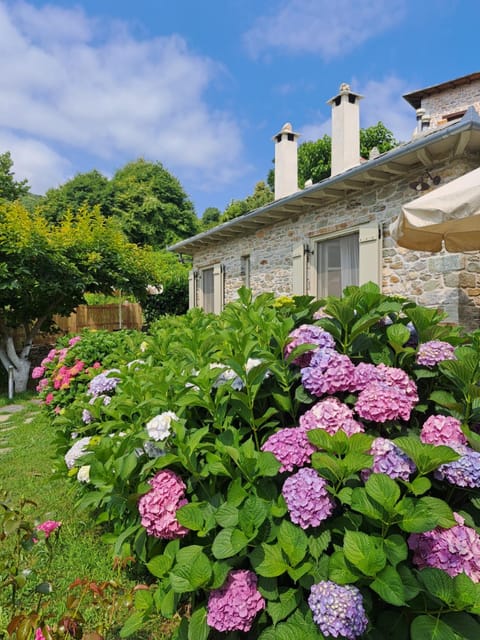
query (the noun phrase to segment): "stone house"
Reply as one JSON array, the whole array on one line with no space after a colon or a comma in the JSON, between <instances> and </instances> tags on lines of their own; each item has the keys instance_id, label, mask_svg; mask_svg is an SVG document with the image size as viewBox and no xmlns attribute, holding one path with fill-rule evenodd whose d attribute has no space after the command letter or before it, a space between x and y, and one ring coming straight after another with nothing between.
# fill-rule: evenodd
<instances>
[{"instance_id":1,"label":"stone house","mask_svg":"<svg viewBox=\"0 0 480 640\"><path fill-rule=\"evenodd\" d=\"M441 308L449 314L449 320L472 328L480 326L480 252L450 253L443 250L438 253L414 251L397 246L388 229L405 204L480 167L480 76L479 72L404 95L404 99L416 110L416 124L412 116L413 139L383 154L372 153L367 161L360 159L359 124L359 104L362 97L343 84L338 94L328 101L332 109L332 172L329 178L300 190L297 185L297 135L288 122L275 137L275 202L173 245L170 250L193 257L193 267L190 277L190 306L201 306L207 311L219 312L225 303L235 298L238 287L247 286L256 294L269 290L279 295L340 295L345 286L370 281L378 283L384 293L406 296L423 305Z\"/></svg>"}]
</instances>

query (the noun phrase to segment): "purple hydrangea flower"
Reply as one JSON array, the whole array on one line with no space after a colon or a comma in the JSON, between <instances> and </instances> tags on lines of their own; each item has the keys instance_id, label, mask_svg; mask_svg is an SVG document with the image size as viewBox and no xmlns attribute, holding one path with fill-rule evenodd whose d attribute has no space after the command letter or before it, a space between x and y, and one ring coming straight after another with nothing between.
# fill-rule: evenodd
<instances>
[{"instance_id":1,"label":"purple hydrangea flower","mask_svg":"<svg viewBox=\"0 0 480 640\"><path fill-rule=\"evenodd\" d=\"M379 382L394 387L403 391L413 404L418 403L418 396L416 384L402 369L388 366L382 363L376 366L368 363L359 363L355 369L354 382L356 390L362 391L375 382Z\"/></svg>"},{"instance_id":2,"label":"purple hydrangea flower","mask_svg":"<svg viewBox=\"0 0 480 640\"><path fill-rule=\"evenodd\" d=\"M93 421L93 417L91 413L88 409L83 409L82 414L82 420L85 424L89 424Z\"/></svg>"},{"instance_id":3,"label":"purple hydrangea flower","mask_svg":"<svg viewBox=\"0 0 480 640\"><path fill-rule=\"evenodd\" d=\"M426 342L420 345L417 352L416 360L417 364L429 367L432 367L445 360L452 360L456 359L455 352L454 354L455 349L452 345L444 341L436 340L431 340L433 341Z\"/></svg>"},{"instance_id":4,"label":"purple hydrangea flower","mask_svg":"<svg viewBox=\"0 0 480 640\"><path fill-rule=\"evenodd\" d=\"M410 535L408 541L409 548L414 552L413 561L419 569L430 567L441 569L452 577L464 572L473 582L480 583L480 536L473 528L465 526L463 518L459 514L453 513L457 524L447 530L440 527L424 533Z\"/></svg>"},{"instance_id":5,"label":"purple hydrangea flower","mask_svg":"<svg viewBox=\"0 0 480 640\"><path fill-rule=\"evenodd\" d=\"M299 427L295 428L288 428L282 429L270 436L265 442L262 447L262 451L269 451L273 453L277 459L282 465L279 470L280 472L289 471L293 471L295 467L302 467L309 463L312 454L316 449L308 440L305 429Z\"/></svg>"},{"instance_id":6,"label":"purple hydrangea flower","mask_svg":"<svg viewBox=\"0 0 480 640\"><path fill-rule=\"evenodd\" d=\"M334 509L334 502L330 494L327 489L327 482L312 468L304 467L288 478L284 483L282 493L285 499L291 520L303 529L310 527L316 527L324 520L330 516Z\"/></svg>"},{"instance_id":7,"label":"purple hydrangea flower","mask_svg":"<svg viewBox=\"0 0 480 640\"><path fill-rule=\"evenodd\" d=\"M462 487L475 488L480 488L480 453L473 450L466 446L457 444L452 446L458 453L462 454L460 458L455 461L441 465L435 473L435 477L441 480L446 480L451 484Z\"/></svg>"},{"instance_id":8,"label":"purple hydrangea flower","mask_svg":"<svg viewBox=\"0 0 480 640\"><path fill-rule=\"evenodd\" d=\"M112 369L101 373L94 377L90 382L88 386L87 394L96 397L110 392L114 390L119 382L120 382L120 378L114 376L110 377L109 374L119 371L116 369Z\"/></svg>"},{"instance_id":9,"label":"purple hydrangea flower","mask_svg":"<svg viewBox=\"0 0 480 640\"><path fill-rule=\"evenodd\" d=\"M350 640L354 640L365 632L368 622L363 604L363 598L358 588L353 585L347 585L341 586L331 581L324 581L312 585L308 603L313 614L313 618L324 636L336 638L340 636Z\"/></svg>"},{"instance_id":10,"label":"purple hydrangea flower","mask_svg":"<svg viewBox=\"0 0 480 640\"><path fill-rule=\"evenodd\" d=\"M377 473L383 473L394 479L399 478L408 482L411 474L415 472L416 467L413 461L396 445L390 440L382 438L376 438L372 444L369 454L373 455L373 463L371 468L362 473L362 476L365 480L372 472Z\"/></svg>"},{"instance_id":11,"label":"purple hydrangea flower","mask_svg":"<svg viewBox=\"0 0 480 640\"><path fill-rule=\"evenodd\" d=\"M352 409L335 397L329 397L318 402L301 417L299 422L301 427L307 430L314 429L325 429L331 436L341 429L349 436L355 433L359 433L364 431L363 425L354 419Z\"/></svg>"},{"instance_id":12,"label":"purple hydrangea flower","mask_svg":"<svg viewBox=\"0 0 480 640\"><path fill-rule=\"evenodd\" d=\"M455 444L465 445L467 440L461 429L461 424L459 420L451 416L435 415L431 415L424 423L421 430L420 436L421 442L429 444L451 446Z\"/></svg>"},{"instance_id":13,"label":"purple hydrangea flower","mask_svg":"<svg viewBox=\"0 0 480 640\"><path fill-rule=\"evenodd\" d=\"M257 588L257 576L250 570L234 570L229 572L226 581L221 588L212 590L209 596L207 607L207 622L210 627L220 632L237 631L249 632L255 617L265 606L265 601Z\"/></svg>"},{"instance_id":14,"label":"purple hydrangea flower","mask_svg":"<svg viewBox=\"0 0 480 640\"><path fill-rule=\"evenodd\" d=\"M309 366L301 370L303 386L314 395L319 396L326 394L334 394L338 392L349 391L354 390L354 379L355 367L348 356L340 354L332 349L319 349L313 356Z\"/></svg>"},{"instance_id":15,"label":"purple hydrangea flower","mask_svg":"<svg viewBox=\"0 0 480 640\"><path fill-rule=\"evenodd\" d=\"M322 328L315 325L304 324L293 330L289 335L290 341L286 346L284 352L284 357L287 358L292 351L297 347L304 344L313 344L318 345L316 348L301 355L294 359L293 363L303 368L309 365L313 354L320 348L327 348L332 349L336 346L333 336Z\"/></svg>"}]
</instances>

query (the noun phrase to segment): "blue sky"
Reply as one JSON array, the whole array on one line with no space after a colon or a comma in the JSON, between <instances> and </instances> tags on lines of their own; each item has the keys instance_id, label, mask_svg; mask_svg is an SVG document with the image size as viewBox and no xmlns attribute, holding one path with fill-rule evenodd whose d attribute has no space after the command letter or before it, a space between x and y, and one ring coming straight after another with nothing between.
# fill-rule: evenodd
<instances>
[{"instance_id":1,"label":"blue sky","mask_svg":"<svg viewBox=\"0 0 480 640\"><path fill-rule=\"evenodd\" d=\"M274 153L271 137L289 120L301 135L300 142L330 134L330 108L326 103L344 81L365 98L361 103L361 127L368 127L382 121L400 141L409 139L415 126L415 112L401 95L480 70L479 47L480 2L476 0L129 0L30 1L0 0L0 152L11 151L17 178L27 177L34 193L42 193L81 172L97 169L109 177L126 163L140 157L160 162L180 180L200 216L208 205L223 209L231 201L251 194L257 181L266 179Z\"/></svg>"}]
</instances>

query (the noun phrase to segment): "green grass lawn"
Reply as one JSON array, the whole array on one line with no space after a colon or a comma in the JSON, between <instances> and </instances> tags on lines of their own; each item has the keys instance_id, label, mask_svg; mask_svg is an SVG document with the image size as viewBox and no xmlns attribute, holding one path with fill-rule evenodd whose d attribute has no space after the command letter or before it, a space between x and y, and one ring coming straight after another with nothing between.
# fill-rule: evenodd
<instances>
[{"instance_id":1,"label":"green grass lawn","mask_svg":"<svg viewBox=\"0 0 480 640\"><path fill-rule=\"evenodd\" d=\"M52 584L53 592L44 598L53 623L65 613L66 598L72 591L69 587L77 578L99 583L115 579L128 592L135 584L126 574L113 568L111 549L100 540L101 532L93 527L87 515L75 511L74 506L76 498L74 485L52 476L54 430L38 405L31 401L31 395L15 396L15 404L22 404L22 410L12 415L8 422L0 422L0 457L0 491L7 491L14 503L18 503L23 497L36 503L27 509L28 516L39 522L54 520L63 522L57 541L52 534L54 551L49 565L47 557L39 559L39 575ZM111 640L118 638L121 621L128 613L124 607L105 623L108 608L92 604L88 596L80 608L85 620L84 629L93 630L101 624L109 630L105 637ZM0 545L0 638L11 616L12 611L9 602L10 589L1 588L2 570L5 554L12 554L12 538L8 538ZM33 583L30 588L28 583L20 592L17 609L29 613L36 605L39 594L32 593ZM151 629L131 637L135 640L166 640L170 636L163 634L160 619ZM4 413L5 399L0 404L0 416ZM106 593L114 594L110 588Z\"/></svg>"}]
</instances>

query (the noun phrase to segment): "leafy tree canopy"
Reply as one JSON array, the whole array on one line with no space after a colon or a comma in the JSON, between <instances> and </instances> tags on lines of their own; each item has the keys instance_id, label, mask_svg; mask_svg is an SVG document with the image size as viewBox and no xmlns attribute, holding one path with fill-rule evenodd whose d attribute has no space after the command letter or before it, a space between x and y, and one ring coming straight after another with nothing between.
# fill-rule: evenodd
<instances>
[{"instance_id":1,"label":"leafy tree canopy","mask_svg":"<svg viewBox=\"0 0 480 640\"><path fill-rule=\"evenodd\" d=\"M198 227L198 221L195 215L193 206L177 179L173 176L159 163L153 163L140 159L126 165L115 173L111 181L111 186L113 199L112 214L117 216L127 237L133 242L140 245L150 244L157 247L164 247L181 239L195 234Z\"/></svg>"},{"instance_id":2,"label":"leafy tree canopy","mask_svg":"<svg viewBox=\"0 0 480 640\"><path fill-rule=\"evenodd\" d=\"M111 214L112 202L111 190L108 178L96 170L85 173L80 173L57 188L49 189L37 207L38 211L50 221L60 221L70 212L76 213L84 206L91 208L97 205L102 215L107 216Z\"/></svg>"},{"instance_id":3,"label":"leafy tree canopy","mask_svg":"<svg viewBox=\"0 0 480 640\"><path fill-rule=\"evenodd\" d=\"M18 202L0 204L0 359L5 368L12 365L18 377L17 390L21 390L26 369L28 380L29 355L33 338L54 314L69 315L84 299L85 292L109 293L114 288L133 294L140 299L144 297L148 284L159 282L161 276L154 252L150 249L143 249L127 241L116 220L103 218L97 208L92 210L83 207L77 216L68 213L61 222L53 224L37 212L31 213ZM23 327L26 335L25 343L18 353L15 348L13 337L15 327Z\"/></svg>"},{"instance_id":4,"label":"leafy tree canopy","mask_svg":"<svg viewBox=\"0 0 480 640\"><path fill-rule=\"evenodd\" d=\"M274 195L270 187L263 181L256 183L254 193L242 200L233 200L225 209L221 217L220 222L224 222L245 214L248 212L263 206L273 201Z\"/></svg>"},{"instance_id":5,"label":"leafy tree canopy","mask_svg":"<svg viewBox=\"0 0 480 640\"><path fill-rule=\"evenodd\" d=\"M205 209L205 210L201 218L201 226L204 231L214 226L220 222L221 212L217 207L209 207Z\"/></svg>"},{"instance_id":6,"label":"leafy tree canopy","mask_svg":"<svg viewBox=\"0 0 480 640\"><path fill-rule=\"evenodd\" d=\"M14 201L28 193L30 188L26 179L20 181L16 181L12 170L13 164L10 152L6 152L0 155L0 200Z\"/></svg>"}]
</instances>

